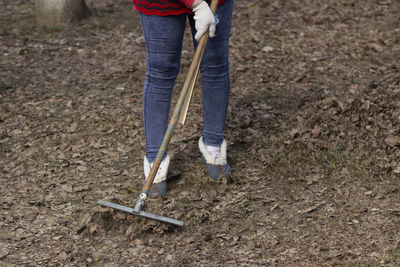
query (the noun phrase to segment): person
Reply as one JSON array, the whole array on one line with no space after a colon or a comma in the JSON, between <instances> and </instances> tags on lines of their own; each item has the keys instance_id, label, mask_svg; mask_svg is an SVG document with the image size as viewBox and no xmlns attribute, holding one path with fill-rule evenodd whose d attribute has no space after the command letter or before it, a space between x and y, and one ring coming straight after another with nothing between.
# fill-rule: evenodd
<instances>
[{"instance_id":1,"label":"person","mask_svg":"<svg viewBox=\"0 0 400 267\"><path fill-rule=\"evenodd\" d=\"M146 145L146 152L144 158L144 173L147 178L160 146L167 127L173 87L179 71L183 37L187 19L191 27L194 46L196 48L200 37L208 31L210 38L207 43L200 69L202 80L203 122L202 135L198 142L199 147L203 160L207 166L209 175L214 179L227 178L231 172L231 168L227 161L227 147L224 135L224 129L228 106L230 86L228 55L229 38L232 21L233 0L220 0L215 17L209 6L209 2L201 0L133 0L139 13L145 40L146 50L146 74L143 92L143 110ZM147 197L152 198L163 197L167 191L167 176L170 158L166 151ZM218 25L215 21L218 17Z\"/></svg>"}]
</instances>

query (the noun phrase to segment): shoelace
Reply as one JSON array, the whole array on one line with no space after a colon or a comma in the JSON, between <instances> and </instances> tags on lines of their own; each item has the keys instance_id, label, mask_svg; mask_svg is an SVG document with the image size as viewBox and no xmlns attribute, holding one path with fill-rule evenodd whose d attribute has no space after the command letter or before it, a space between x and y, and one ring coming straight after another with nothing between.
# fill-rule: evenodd
<instances>
[{"instance_id":1,"label":"shoelace","mask_svg":"<svg viewBox=\"0 0 400 267\"><path fill-rule=\"evenodd\" d=\"M219 158L220 156L220 151L213 151L210 153L213 158Z\"/></svg>"}]
</instances>

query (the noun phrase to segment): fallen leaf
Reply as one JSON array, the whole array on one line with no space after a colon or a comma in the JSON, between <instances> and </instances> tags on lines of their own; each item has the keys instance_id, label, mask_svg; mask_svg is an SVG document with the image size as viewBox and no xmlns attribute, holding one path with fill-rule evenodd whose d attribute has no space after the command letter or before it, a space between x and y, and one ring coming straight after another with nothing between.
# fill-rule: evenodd
<instances>
[{"instance_id":1,"label":"fallen leaf","mask_svg":"<svg viewBox=\"0 0 400 267\"><path fill-rule=\"evenodd\" d=\"M380 53L384 51L384 48L380 45L376 43L372 43L368 46L372 49L375 50L375 51Z\"/></svg>"},{"instance_id":2,"label":"fallen leaf","mask_svg":"<svg viewBox=\"0 0 400 267\"><path fill-rule=\"evenodd\" d=\"M388 144L388 145L393 147L399 144L400 144L400 136L390 136L385 139L385 143Z\"/></svg>"},{"instance_id":3,"label":"fallen leaf","mask_svg":"<svg viewBox=\"0 0 400 267\"><path fill-rule=\"evenodd\" d=\"M124 235L129 237L131 234L132 233L134 232L134 227L132 223L127 229L125 233L126 234Z\"/></svg>"},{"instance_id":4,"label":"fallen leaf","mask_svg":"<svg viewBox=\"0 0 400 267\"><path fill-rule=\"evenodd\" d=\"M314 137L316 137L320 134L321 130L321 128L317 125L316 124L311 132Z\"/></svg>"},{"instance_id":5,"label":"fallen leaf","mask_svg":"<svg viewBox=\"0 0 400 267\"><path fill-rule=\"evenodd\" d=\"M311 185L317 182L321 177L317 175L313 177L307 181L307 185Z\"/></svg>"},{"instance_id":6,"label":"fallen leaf","mask_svg":"<svg viewBox=\"0 0 400 267\"><path fill-rule=\"evenodd\" d=\"M274 48L270 46L266 46L264 47L263 47L262 51L263 49L263 51L268 53L274 51Z\"/></svg>"},{"instance_id":7,"label":"fallen leaf","mask_svg":"<svg viewBox=\"0 0 400 267\"><path fill-rule=\"evenodd\" d=\"M165 251L164 247L163 249L162 247L158 252L159 255L162 255Z\"/></svg>"},{"instance_id":8,"label":"fallen leaf","mask_svg":"<svg viewBox=\"0 0 400 267\"><path fill-rule=\"evenodd\" d=\"M393 171L394 173L399 174L400 174L400 163L398 163L398 164L394 170Z\"/></svg>"},{"instance_id":9,"label":"fallen leaf","mask_svg":"<svg viewBox=\"0 0 400 267\"><path fill-rule=\"evenodd\" d=\"M97 231L97 225L95 224L93 225L91 225L89 229L89 233L92 234Z\"/></svg>"},{"instance_id":10,"label":"fallen leaf","mask_svg":"<svg viewBox=\"0 0 400 267\"><path fill-rule=\"evenodd\" d=\"M303 214L312 212L316 210L318 208L316 207L311 207L304 210L298 212L302 214Z\"/></svg>"},{"instance_id":11,"label":"fallen leaf","mask_svg":"<svg viewBox=\"0 0 400 267\"><path fill-rule=\"evenodd\" d=\"M83 232L86 228L89 223L91 222L92 218L93 217L89 214L85 214L80 221L79 226L77 230L77 234L79 234Z\"/></svg>"},{"instance_id":12,"label":"fallen leaf","mask_svg":"<svg viewBox=\"0 0 400 267\"><path fill-rule=\"evenodd\" d=\"M64 251L62 251L58 256L58 258L64 261L67 260L68 256L66 252Z\"/></svg>"},{"instance_id":13,"label":"fallen leaf","mask_svg":"<svg viewBox=\"0 0 400 267\"><path fill-rule=\"evenodd\" d=\"M238 240L239 240L239 237L238 236L234 236L232 239L232 241L228 243L228 246L232 246L236 245Z\"/></svg>"},{"instance_id":14,"label":"fallen leaf","mask_svg":"<svg viewBox=\"0 0 400 267\"><path fill-rule=\"evenodd\" d=\"M144 244L143 243L140 239L136 239L135 238L134 243L136 246L140 246Z\"/></svg>"},{"instance_id":15,"label":"fallen leaf","mask_svg":"<svg viewBox=\"0 0 400 267\"><path fill-rule=\"evenodd\" d=\"M270 209L271 212L278 208L279 207L279 203L276 204L272 207Z\"/></svg>"},{"instance_id":16,"label":"fallen leaf","mask_svg":"<svg viewBox=\"0 0 400 267\"><path fill-rule=\"evenodd\" d=\"M73 188L73 191L76 192L89 191L89 189L90 189L88 185L79 185L81 186L77 186Z\"/></svg>"},{"instance_id":17,"label":"fallen leaf","mask_svg":"<svg viewBox=\"0 0 400 267\"><path fill-rule=\"evenodd\" d=\"M75 122L74 122L70 125L69 130L70 133L74 133L77 129L78 124Z\"/></svg>"},{"instance_id":18,"label":"fallen leaf","mask_svg":"<svg viewBox=\"0 0 400 267\"><path fill-rule=\"evenodd\" d=\"M77 171L78 170L82 172L85 172L87 169L87 167L81 165L77 167Z\"/></svg>"}]
</instances>

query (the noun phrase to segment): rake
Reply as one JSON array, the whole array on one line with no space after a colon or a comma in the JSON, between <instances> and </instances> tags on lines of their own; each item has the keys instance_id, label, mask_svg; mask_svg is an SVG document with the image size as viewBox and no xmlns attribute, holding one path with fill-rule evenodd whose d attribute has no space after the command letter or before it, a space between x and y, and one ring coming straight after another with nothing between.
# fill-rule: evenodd
<instances>
[{"instance_id":1,"label":"rake","mask_svg":"<svg viewBox=\"0 0 400 267\"><path fill-rule=\"evenodd\" d=\"M208 31L200 39L182 89L165 134L155 160L152 167L134 207L134 208L129 207L102 200L98 200L97 204L131 214L179 226L183 226L184 222L178 220L150 213L143 211L148 194L166 150L169 144L179 118L179 123L184 124L186 117L192 94L199 72L201 62L208 38ZM218 4L218 0L213 0L210 7L213 13L215 14Z\"/></svg>"}]
</instances>

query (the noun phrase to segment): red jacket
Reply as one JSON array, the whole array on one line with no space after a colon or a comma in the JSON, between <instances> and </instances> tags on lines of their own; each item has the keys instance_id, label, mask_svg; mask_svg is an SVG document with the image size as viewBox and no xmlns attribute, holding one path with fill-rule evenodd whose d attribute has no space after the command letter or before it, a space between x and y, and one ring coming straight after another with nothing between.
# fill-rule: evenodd
<instances>
[{"instance_id":1,"label":"red jacket","mask_svg":"<svg viewBox=\"0 0 400 267\"><path fill-rule=\"evenodd\" d=\"M192 14L194 13L188 8L192 5L194 0L133 0L134 3L137 10L147 15L158 15L162 16L171 15L178 15L182 14L186 12ZM223 4L226 0L219 0L219 5Z\"/></svg>"}]
</instances>

